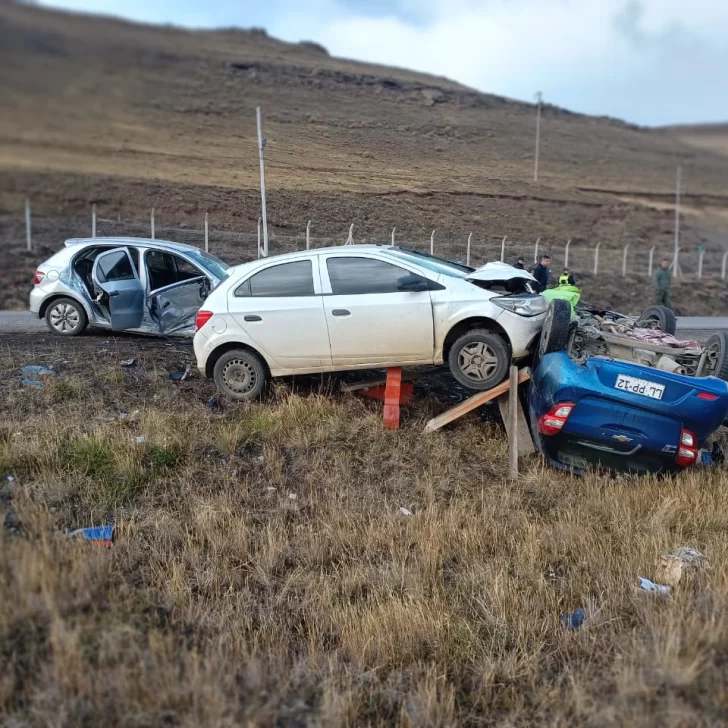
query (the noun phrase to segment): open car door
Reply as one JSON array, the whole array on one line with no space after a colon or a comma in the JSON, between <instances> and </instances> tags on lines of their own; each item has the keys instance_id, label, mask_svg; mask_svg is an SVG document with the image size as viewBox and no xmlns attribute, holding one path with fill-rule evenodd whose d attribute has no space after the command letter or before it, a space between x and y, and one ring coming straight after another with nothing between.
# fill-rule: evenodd
<instances>
[{"instance_id":1,"label":"open car door","mask_svg":"<svg viewBox=\"0 0 728 728\"><path fill-rule=\"evenodd\" d=\"M153 317L157 322L161 334L176 334L180 335L193 334L196 314L209 294L210 290L210 281L204 276L175 283L157 290L150 294L150 310Z\"/></svg>"},{"instance_id":2,"label":"open car door","mask_svg":"<svg viewBox=\"0 0 728 728\"><path fill-rule=\"evenodd\" d=\"M108 296L108 301L101 301L101 305L107 307L112 331L119 331L139 328L143 319L144 303L144 292L135 267L127 248L119 248L104 252L97 256L92 269L92 279L95 287Z\"/></svg>"}]
</instances>

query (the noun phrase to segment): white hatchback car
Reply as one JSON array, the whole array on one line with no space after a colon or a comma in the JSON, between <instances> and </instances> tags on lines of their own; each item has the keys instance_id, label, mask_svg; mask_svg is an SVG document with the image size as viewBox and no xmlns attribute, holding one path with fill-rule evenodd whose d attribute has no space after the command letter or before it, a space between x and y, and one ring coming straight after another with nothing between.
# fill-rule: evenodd
<instances>
[{"instance_id":1,"label":"white hatchback car","mask_svg":"<svg viewBox=\"0 0 728 728\"><path fill-rule=\"evenodd\" d=\"M209 296L198 313L194 348L199 369L214 380L222 394L243 401L260 396L269 377L322 372L448 363L455 380L474 390L486 390L503 381L512 360L527 357L539 335L547 310L543 297L535 292L533 276L504 263L490 263L478 270L400 247L377 245L356 245L309 250L259 260L231 268L228 276Z\"/></svg>"}]
</instances>

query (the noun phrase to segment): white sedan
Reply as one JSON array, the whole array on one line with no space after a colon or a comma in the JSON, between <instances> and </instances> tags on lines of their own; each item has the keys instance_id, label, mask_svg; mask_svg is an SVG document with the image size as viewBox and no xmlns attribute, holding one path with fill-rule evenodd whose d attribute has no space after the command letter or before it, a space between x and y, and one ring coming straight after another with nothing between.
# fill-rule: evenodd
<instances>
[{"instance_id":1,"label":"white sedan","mask_svg":"<svg viewBox=\"0 0 728 728\"><path fill-rule=\"evenodd\" d=\"M478 270L404 248L380 245L357 245L310 250L261 259L232 268L227 278L211 293L198 313L194 348L199 369L227 396L243 401L259 397L269 377L311 373L448 363L455 380L474 390L487 390L504 380L511 362L527 356L537 340L546 314L545 300L536 293L531 274L503 263L490 263Z\"/></svg>"}]
</instances>

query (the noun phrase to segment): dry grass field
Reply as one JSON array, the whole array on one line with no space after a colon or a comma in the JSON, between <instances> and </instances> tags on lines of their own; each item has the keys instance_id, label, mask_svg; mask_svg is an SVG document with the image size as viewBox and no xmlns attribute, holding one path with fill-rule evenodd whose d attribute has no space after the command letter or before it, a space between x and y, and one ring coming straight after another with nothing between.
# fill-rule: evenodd
<instances>
[{"instance_id":1,"label":"dry grass field","mask_svg":"<svg viewBox=\"0 0 728 728\"><path fill-rule=\"evenodd\" d=\"M283 382L260 404L209 409L210 383L196 378L175 385L167 376L191 359L190 347L128 337L89 335L74 341L45 338L0 340L0 540L0 723L7 726L254 726L719 725L728 721L728 568L728 492L724 467L673 478L564 477L531 458L517 483L506 480L506 445L498 418L487 409L427 438L422 435L423 420L444 406L433 396L421 396L407 409L400 432L384 431L378 404L335 392L334 381L311 378ZM638 576L653 577L655 557L686 543L702 550L713 566L700 582L662 599L634 591ZM65 539L69 528L115 522L117 542L109 550ZM20 367L28 363L54 365L59 373L39 391L21 387ZM587 622L576 633L563 630L558 614L578 607L589 610ZM136 356L136 366L122 369L119 361Z\"/></svg>"}]
</instances>

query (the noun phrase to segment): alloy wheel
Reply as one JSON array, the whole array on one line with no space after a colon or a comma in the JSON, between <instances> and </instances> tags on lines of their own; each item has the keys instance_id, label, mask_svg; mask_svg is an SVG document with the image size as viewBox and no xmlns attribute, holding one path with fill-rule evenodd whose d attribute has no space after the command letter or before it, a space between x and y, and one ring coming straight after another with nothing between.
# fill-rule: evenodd
<instances>
[{"instance_id":1,"label":"alloy wheel","mask_svg":"<svg viewBox=\"0 0 728 728\"><path fill-rule=\"evenodd\" d=\"M482 342L474 342L463 347L459 353L458 360L459 368L464 375L476 381L484 381L494 374L498 365L498 360L494 351L486 344Z\"/></svg>"},{"instance_id":2,"label":"alloy wheel","mask_svg":"<svg viewBox=\"0 0 728 728\"><path fill-rule=\"evenodd\" d=\"M50 315L50 322L53 329L61 333L69 333L75 330L79 326L80 320L80 315L78 310L72 305L65 303L60 303L53 306Z\"/></svg>"}]
</instances>

